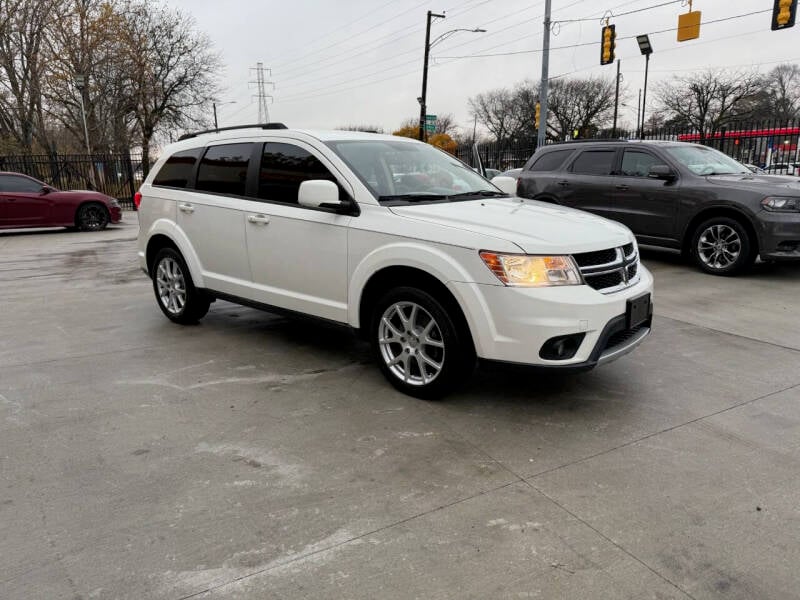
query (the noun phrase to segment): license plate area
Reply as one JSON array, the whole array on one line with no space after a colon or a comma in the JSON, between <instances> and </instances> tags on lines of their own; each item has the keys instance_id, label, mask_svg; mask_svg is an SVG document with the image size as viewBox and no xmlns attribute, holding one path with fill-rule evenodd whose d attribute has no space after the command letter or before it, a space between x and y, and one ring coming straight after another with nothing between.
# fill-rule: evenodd
<instances>
[{"instance_id":1,"label":"license plate area","mask_svg":"<svg viewBox=\"0 0 800 600\"><path fill-rule=\"evenodd\" d=\"M642 324L649 318L651 311L651 295L649 293L627 300L626 315L626 329L634 328Z\"/></svg>"}]
</instances>

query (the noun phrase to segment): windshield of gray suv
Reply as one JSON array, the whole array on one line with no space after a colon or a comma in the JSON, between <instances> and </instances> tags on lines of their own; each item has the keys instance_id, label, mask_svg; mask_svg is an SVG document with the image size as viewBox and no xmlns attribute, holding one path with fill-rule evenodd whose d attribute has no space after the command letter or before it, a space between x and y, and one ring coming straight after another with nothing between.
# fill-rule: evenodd
<instances>
[{"instance_id":1,"label":"windshield of gray suv","mask_svg":"<svg viewBox=\"0 0 800 600\"><path fill-rule=\"evenodd\" d=\"M668 154L697 175L703 176L735 174L753 174L745 166L717 150L698 145L665 148Z\"/></svg>"},{"instance_id":2,"label":"windshield of gray suv","mask_svg":"<svg viewBox=\"0 0 800 600\"><path fill-rule=\"evenodd\" d=\"M328 142L328 146L332 148L367 186L379 201L394 204L467 200L495 196L507 196L467 165L451 155L430 145L388 140L352 140Z\"/></svg>"}]
</instances>

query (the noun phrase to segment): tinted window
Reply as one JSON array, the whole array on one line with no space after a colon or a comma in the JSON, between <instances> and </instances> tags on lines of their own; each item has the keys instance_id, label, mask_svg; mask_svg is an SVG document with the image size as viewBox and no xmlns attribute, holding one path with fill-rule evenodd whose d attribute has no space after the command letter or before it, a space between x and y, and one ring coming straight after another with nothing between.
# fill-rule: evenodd
<instances>
[{"instance_id":1,"label":"tinted window","mask_svg":"<svg viewBox=\"0 0 800 600\"><path fill-rule=\"evenodd\" d=\"M153 180L153 185L180 188L185 188L193 172L197 159L201 153L201 148L178 152L171 156L164 164Z\"/></svg>"},{"instance_id":2,"label":"tinted window","mask_svg":"<svg viewBox=\"0 0 800 600\"><path fill-rule=\"evenodd\" d=\"M626 150L623 157L622 165L620 174L626 176L630 176L647 177L650 171L651 166L660 164L664 164L664 161L657 158L655 156L645 152L634 150Z\"/></svg>"},{"instance_id":3,"label":"tinted window","mask_svg":"<svg viewBox=\"0 0 800 600\"><path fill-rule=\"evenodd\" d=\"M529 171L540 172L556 171L561 166L570 154L572 154L573 150L561 150L559 151L555 151L543 153L541 157L536 160L531 167Z\"/></svg>"},{"instance_id":4,"label":"tinted window","mask_svg":"<svg viewBox=\"0 0 800 600\"><path fill-rule=\"evenodd\" d=\"M591 150L582 152L574 162L572 166L572 172L578 173L598 175L610 175L612 170L615 154L615 150Z\"/></svg>"},{"instance_id":5,"label":"tinted window","mask_svg":"<svg viewBox=\"0 0 800 600\"><path fill-rule=\"evenodd\" d=\"M43 184L37 181L25 177L9 175L0 176L0 192L7 192L38 193L42 191Z\"/></svg>"},{"instance_id":6,"label":"tinted window","mask_svg":"<svg viewBox=\"0 0 800 600\"><path fill-rule=\"evenodd\" d=\"M250 157L252 152L253 144L249 143L242 143L238 144L229 144L209 147L200 164L195 188L198 190L222 194L241 196L245 195L247 175Z\"/></svg>"},{"instance_id":7,"label":"tinted window","mask_svg":"<svg viewBox=\"0 0 800 600\"><path fill-rule=\"evenodd\" d=\"M335 178L325 166L315 157L305 150L292 144L276 143L266 143L263 152L259 177L258 198L288 203L297 203L300 184L304 181L317 179L328 180L336 182ZM340 198L343 192L340 186Z\"/></svg>"}]
</instances>

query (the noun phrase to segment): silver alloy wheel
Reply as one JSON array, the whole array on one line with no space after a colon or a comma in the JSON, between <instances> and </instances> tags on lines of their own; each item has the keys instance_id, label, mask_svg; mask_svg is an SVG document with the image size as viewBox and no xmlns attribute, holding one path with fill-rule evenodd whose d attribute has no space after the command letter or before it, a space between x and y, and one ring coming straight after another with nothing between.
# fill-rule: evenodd
<instances>
[{"instance_id":1,"label":"silver alloy wheel","mask_svg":"<svg viewBox=\"0 0 800 600\"><path fill-rule=\"evenodd\" d=\"M742 241L737 231L728 225L720 224L714 224L705 229L698 238L697 249L698 254L703 263L713 269L725 269L737 261L742 251Z\"/></svg>"},{"instance_id":2,"label":"silver alloy wheel","mask_svg":"<svg viewBox=\"0 0 800 600\"><path fill-rule=\"evenodd\" d=\"M378 339L381 355L387 367L397 378L410 385L419 386L427 385L434 381L441 372L445 358L445 347L441 329L429 312L415 302L397 302L388 307L383 314L378 329Z\"/></svg>"},{"instance_id":3,"label":"silver alloy wheel","mask_svg":"<svg viewBox=\"0 0 800 600\"><path fill-rule=\"evenodd\" d=\"M181 314L186 304L186 285L184 276L178 262L173 258L169 257L165 257L158 264L156 275L157 289L160 302L169 313L176 316Z\"/></svg>"}]
</instances>

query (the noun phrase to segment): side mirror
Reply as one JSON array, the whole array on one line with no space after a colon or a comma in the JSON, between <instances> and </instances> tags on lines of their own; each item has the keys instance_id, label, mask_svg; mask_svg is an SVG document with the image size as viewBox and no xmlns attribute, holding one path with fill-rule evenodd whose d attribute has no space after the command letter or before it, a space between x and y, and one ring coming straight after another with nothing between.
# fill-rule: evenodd
<instances>
[{"instance_id":1,"label":"side mirror","mask_svg":"<svg viewBox=\"0 0 800 600\"><path fill-rule=\"evenodd\" d=\"M650 178L663 180L668 181L674 180L676 176L673 170L667 165L651 165L648 176Z\"/></svg>"},{"instance_id":2,"label":"side mirror","mask_svg":"<svg viewBox=\"0 0 800 600\"><path fill-rule=\"evenodd\" d=\"M301 183L298 193L298 203L302 206L313 208L343 209L347 204L339 200L339 189L337 185L331 181L327 180L308 180Z\"/></svg>"},{"instance_id":3,"label":"side mirror","mask_svg":"<svg viewBox=\"0 0 800 600\"><path fill-rule=\"evenodd\" d=\"M503 192L512 196L516 196L517 190L517 186L518 180L511 177L503 176L496 176L490 182Z\"/></svg>"},{"instance_id":4,"label":"side mirror","mask_svg":"<svg viewBox=\"0 0 800 600\"><path fill-rule=\"evenodd\" d=\"M49 194L55 190L49 186L46 185L41 188L40 194L45 195Z\"/></svg>"}]
</instances>

